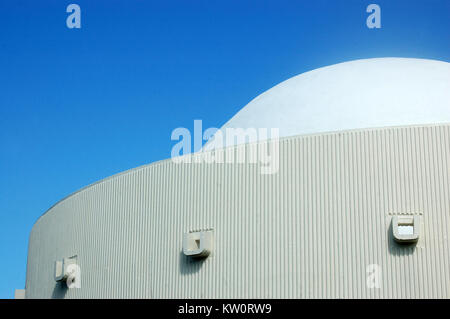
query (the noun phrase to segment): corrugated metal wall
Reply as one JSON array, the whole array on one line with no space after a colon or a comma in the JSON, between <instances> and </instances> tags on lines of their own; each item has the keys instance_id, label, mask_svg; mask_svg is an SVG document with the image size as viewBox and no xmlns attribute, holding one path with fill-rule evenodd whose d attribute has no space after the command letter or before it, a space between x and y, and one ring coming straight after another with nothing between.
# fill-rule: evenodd
<instances>
[{"instance_id":1,"label":"corrugated metal wall","mask_svg":"<svg viewBox=\"0 0 450 319\"><path fill-rule=\"evenodd\" d=\"M174 164L170 160L155 163L108 179L78 192L57 204L37 221L30 236L26 289L27 298L267 298L450 298L450 125L374 129L287 138L280 141L280 168L278 174L261 175L259 164ZM417 246L399 246L393 242L389 227L392 213L422 214L422 231ZM189 230L214 227L214 254L203 261L193 261L182 255L182 235ZM54 261L75 255L82 270L80 289L65 289L54 281ZM381 288L367 288L367 266L376 263L381 266Z\"/></svg>"}]
</instances>

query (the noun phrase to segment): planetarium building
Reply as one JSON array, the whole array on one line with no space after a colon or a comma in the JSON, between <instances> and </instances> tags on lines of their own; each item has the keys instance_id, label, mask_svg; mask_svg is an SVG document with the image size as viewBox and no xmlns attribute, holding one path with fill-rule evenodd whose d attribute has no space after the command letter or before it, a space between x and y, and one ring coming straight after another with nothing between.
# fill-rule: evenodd
<instances>
[{"instance_id":1,"label":"planetarium building","mask_svg":"<svg viewBox=\"0 0 450 319\"><path fill-rule=\"evenodd\" d=\"M17 292L17 297L34 298L450 298L450 63L430 60L399 58L381 58L347 62L318 69L288 79L257 97L230 119L222 128L278 128L276 170L269 174L262 173L265 163L246 159L238 163L164 160L118 174L82 189L57 203L37 220L30 235L25 289ZM247 155L253 147L271 142L260 137L254 143L223 145L225 151L240 149ZM205 156L206 151L191 156Z\"/></svg>"}]
</instances>

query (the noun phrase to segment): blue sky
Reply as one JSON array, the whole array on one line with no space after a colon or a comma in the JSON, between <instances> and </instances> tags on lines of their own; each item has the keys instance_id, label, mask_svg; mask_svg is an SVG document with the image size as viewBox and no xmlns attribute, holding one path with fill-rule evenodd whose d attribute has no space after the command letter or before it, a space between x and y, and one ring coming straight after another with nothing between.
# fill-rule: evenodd
<instances>
[{"instance_id":1,"label":"blue sky","mask_svg":"<svg viewBox=\"0 0 450 319\"><path fill-rule=\"evenodd\" d=\"M450 0L402 1L398 0L284 1L207 0L203 1L113 1L52 0L39 1L1 0L0 8L0 298L12 298L15 288L24 288L29 234L36 219L56 202L76 190L98 180L131 168L169 157L174 142L170 138L172 130L178 127L192 128L194 119L202 119L204 127L220 127L251 99L280 82L300 73L323 66L356 59L388 56L426 58L450 62ZM369 3L378 3L381 8L382 29L367 29L365 22L368 15L365 10ZM82 29L66 28L66 6L75 2L81 6Z\"/></svg>"}]
</instances>

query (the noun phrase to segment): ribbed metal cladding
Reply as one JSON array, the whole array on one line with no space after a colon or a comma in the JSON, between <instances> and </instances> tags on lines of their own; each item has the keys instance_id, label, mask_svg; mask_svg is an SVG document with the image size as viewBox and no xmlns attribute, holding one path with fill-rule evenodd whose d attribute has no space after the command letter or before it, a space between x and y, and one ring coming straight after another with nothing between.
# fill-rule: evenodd
<instances>
[{"instance_id":1,"label":"ribbed metal cladding","mask_svg":"<svg viewBox=\"0 0 450 319\"><path fill-rule=\"evenodd\" d=\"M280 141L280 168L277 174L261 175L259 164L178 164L166 160L117 175L86 188L61 201L40 218L32 229L29 245L26 287L26 298L395 298L450 298L450 124L429 126L372 129L285 138ZM393 241L390 231L391 214L422 214L423 226L417 246L400 246ZM189 229L214 228L214 250L212 255L203 261L193 261L182 255L182 237ZM54 261L75 255L81 268L81 289L64 289L54 282ZM367 266L376 263L381 267L381 288L367 288Z\"/></svg>"}]
</instances>

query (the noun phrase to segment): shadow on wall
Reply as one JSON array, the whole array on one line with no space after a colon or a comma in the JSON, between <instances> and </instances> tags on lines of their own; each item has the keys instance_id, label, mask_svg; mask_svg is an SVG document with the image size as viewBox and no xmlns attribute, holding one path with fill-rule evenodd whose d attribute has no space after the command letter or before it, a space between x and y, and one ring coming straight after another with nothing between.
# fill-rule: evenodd
<instances>
[{"instance_id":1,"label":"shadow on wall","mask_svg":"<svg viewBox=\"0 0 450 319\"><path fill-rule=\"evenodd\" d=\"M388 231L388 245L389 253L394 256L404 256L411 255L415 252L416 248L416 243L408 244L401 244L396 242L394 238L393 233L392 223L391 222Z\"/></svg>"},{"instance_id":2,"label":"shadow on wall","mask_svg":"<svg viewBox=\"0 0 450 319\"><path fill-rule=\"evenodd\" d=\"M64 299L65 296L68 290L68 289L67 285L65 281L59 281L58 283L57 281L52 294L52 299Z\"/></svg>"},{"instance_id":3,"label":"shadow on wall","mask_svg":"<svg viewBox=\"0 0 450 319\"><path fill-rule=\"evenodd\" d=\"M204 263L206 259L207 258L192 258L185 255L184 254L182 250L180 253L179 259L180 273L183 275L187 275L199 272Z\"/></svg>"}]
</instances>

